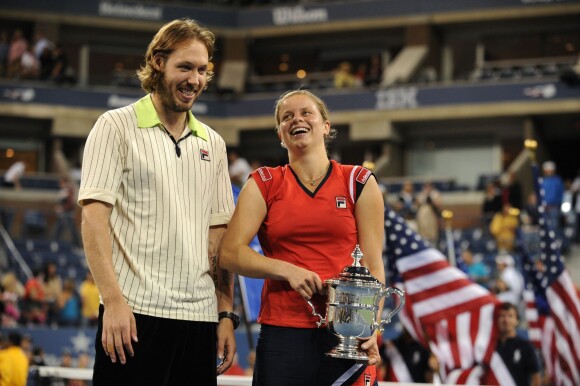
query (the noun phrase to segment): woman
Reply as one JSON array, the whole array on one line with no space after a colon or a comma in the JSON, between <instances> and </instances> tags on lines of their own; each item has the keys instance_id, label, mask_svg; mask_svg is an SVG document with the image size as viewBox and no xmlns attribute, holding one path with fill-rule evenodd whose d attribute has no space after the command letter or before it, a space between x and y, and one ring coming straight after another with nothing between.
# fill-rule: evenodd
<instances>
[{"instance_id":1,"label":"woman","mask_svg":"<svg viewBox=\"0 0 580 386\"><path fill-rule=\"evenodd\" d=\"M276 104L275 115L277 130L282 146L288 150L289 164L275 168L262 167L253 172L241 191L236 209L223 241L220 256L220 267L250 277L265 278L258 321L262 324L254 372L254 385L350 385L371 373L379 359L376 335L361 344L370 357L369 368L350 360L331 358L324 354L339 342L326 328L316 328L317 321L306 301L311 299L319 313L325 314L324 280L334 277L346 266L353 263L351 253L358 242L364 255L363 263L377 279L384 283L385 277L382 256L384 221L383 198L377 182L369 170L356 166L342 165L328 158L326 144L337 133L332 129L325 103L307 90L295 90L283 94ZM257 232L265 256L259 254L248 246ZM344 383L336 383L340 378Z\"/></svg>"}]
</instances>

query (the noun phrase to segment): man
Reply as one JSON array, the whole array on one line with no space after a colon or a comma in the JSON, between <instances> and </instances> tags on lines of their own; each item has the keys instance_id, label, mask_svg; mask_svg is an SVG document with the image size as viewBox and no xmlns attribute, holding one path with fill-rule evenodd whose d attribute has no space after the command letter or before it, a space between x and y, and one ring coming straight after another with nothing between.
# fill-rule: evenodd
<instances>
[{"instance_id":1,"label":"man","mask_svg":"<svg viewBox=\"0 0 580 386\"><path fill-rule=\"evenodd\" d=\"M387 341L381 353L386 367L386 380L393 382L404 382L433 383L434 379L438 377L439 365L435 356L412 337L408 330L403 329L403 331L394 341Z\"/></svg>"},{"instance_id":2,"label":"man","mask_svg":"<svg viewBox=\"0 0 580 386\"><path fill-rule=\"evenodd\" d=\"M143 88L149 94L131 105L105 113L96 122L87 140L84 156L79 202L83 209L82 235L88 263L101 295L93 385L168 385L191 384L216 385L216 373L221 374L231 365L235 351L234 329L238 321L233 312L233 277L217 268L217 251L234 206L228 171L225 143L219 135L192 115L191 108L213 75L208 67L214 50L214 35L191 19L180 19L164 25L149 44L143 67L137 72ZM223 359L216 371L216 355Z\"/></svg>"},{"instance_id":3,"label":"man","mask_svg":"<svg viewBox=\"0 0 580 386\"><path fill-rule=\"evenodd\" d=\"M21 347L22 337L18 332L11 332L8 336L5 347L3 347L2 337L0 335L0 385L5 386L26 386L28 377L29 361L25 353Z\"/></svg>"},{"instance_id":4,"label":"man","mask_svg":"<svg viewBox=\"0 0 580 386\"><path fill-rule=\"evenodd\" d=\"M499 332L499 339L496 350L502 358L514 380L516 385L523 386L527 385L534 386L539 386L541 379L539 362L533 347L529 341L517 336L517 327L519 323L518 313L516 308L512 303L505 302L500 305L497 323Z\"/></svg>"},{"instance_id":5,"label":"man","mask_svg":"<svg viewBox=\"0 0 580 386\"><path fill-rule=\"evenodd\" d=\"M249 164L246 159L240 156L237 151L232 149L228 153L229 167L228 171L229 171L230 178L232 183L241 188L247 180L250 174L253 170Z\"/></svg>"},{"instance_id":6,"label":"man","mask_svg":"<svg viewBox=\"0 0 580 386\"><path fill-rule=\"evenodd\" d=\"M21 189L20 178L25 174L26 164L22 161L18 161L13 164L10 167L5 173L3 178L2 187L13 188L17 190Z\"/></svg>"},{"instance_id":7,"label":"man","mask_svg":"<svg viewBox=\"0 0 580 386\"><path fill-rule=\"evenodd\" d=\"M560 223L561 207L564 194L564 185L562 179L556 172L556 164L552 161L547 161L542 164L543 174L543 178L542 187L544 191L544 197L546 204L545 208L548 221L550 222L550 226L555 230L557 238L562 238Z\"/></svg>"},{"instance_id":8,"label":"man","mask_svg":"<svg viewBox=\"0 0 580 386\"><path fill-rule=\"evenodd\" d=\"M498 299L503 302L508 302L516 306L516 307L522 303L522 299L524 287L524 279L522 275L517 269L515 259L511 255L500 253L495 257L497 272L497 278L494 287L495 292Z\"/></svg>"}]
</instances>

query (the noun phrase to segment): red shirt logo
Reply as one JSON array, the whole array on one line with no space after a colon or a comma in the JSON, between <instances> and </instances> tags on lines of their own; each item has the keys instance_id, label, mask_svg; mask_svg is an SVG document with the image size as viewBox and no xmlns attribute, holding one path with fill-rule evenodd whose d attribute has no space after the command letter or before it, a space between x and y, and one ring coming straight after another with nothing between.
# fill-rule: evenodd
<instances>
[{"instance_id":1,"label":"red shirt logo","mask_svg":"<svg viewBox=\"0 0 580 386\"><path fill-rule=\"evenodd\" d=\"M365 168L362 168L357 175L356 180L358 182L362 184L365 184L372 173L371 171Z\"/></svg>"},{"instance_id":2,"label":"red shirt logo","mask_svg":"<svg viewBox=\"0 0 580 386\"><path fill-rule=\"evenodd\" d=\"M269 170L265 167L262 167L257 170L263 182L265 182L272 179L272 176Z\"/></svg>"}]
</instances>

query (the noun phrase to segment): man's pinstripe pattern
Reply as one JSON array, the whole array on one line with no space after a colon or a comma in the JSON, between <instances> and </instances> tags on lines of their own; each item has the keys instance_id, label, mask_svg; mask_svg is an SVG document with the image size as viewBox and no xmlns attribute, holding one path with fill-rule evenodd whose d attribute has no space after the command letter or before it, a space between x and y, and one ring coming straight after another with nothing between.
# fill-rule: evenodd
<instances>
[{"instance_id":1,"label":"man's pinstripe pattern","mask_svg":"<svg viewBox=\"0 0 580 386\"><path fill-rule=\"evenodd\" d=\"M209 274L208 245L208 230L210 225L226 224L229 220L234 208L231 186L227 169L226 145L222 138L209 127L198 122L207 132L207 140L197 135L190 135L179 143L181 155L177 156L175 144L161 126L138 128L136 104L104 113L96 122L87 140L82 168L82 181L78 200L93 199L103 201L114 205L110 221L112 236L113 265L123 293L134 312L157 317L201 321L217 321L217 308L214 284ZM141 100L142 106L153 108L152 102Z\"/></svg>"}]
</instances>

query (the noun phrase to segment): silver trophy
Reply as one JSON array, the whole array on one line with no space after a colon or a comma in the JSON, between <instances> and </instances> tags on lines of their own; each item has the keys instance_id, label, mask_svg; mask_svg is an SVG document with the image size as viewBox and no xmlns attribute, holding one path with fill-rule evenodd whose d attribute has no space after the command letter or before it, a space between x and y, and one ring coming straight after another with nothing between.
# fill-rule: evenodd
<instances>
[{"instance_id":1,"label":"silver trophy","mask_svg":"<svg viewBox=\"0 0 580 386\"><path fill-rule=\"evenodd\" d=\"M374 277L370 273L368 269L360 264L363 255L357 243L351 255L354 260L353 265L345 267L339 275L332 279L324 280L327 287L327 298L326 317L321 316L309 300L308 303L312 309L312 313L320 319L317 323L318 327L326 323L328 330L339 338L340 343L325 355L337 358L352 359L358 362L366 362L370 359L365 352L359 348L360 339L370 338L376 330L383 331L383 325L391 322L391 318L404 306L405 301L404 292L396 288L387 288ZM399 304L394 310L390 312L385 320L377 321L377 315L381 299L394 293L399 297Z\"/></svg>"}]
</instances>

